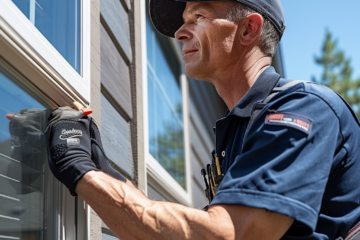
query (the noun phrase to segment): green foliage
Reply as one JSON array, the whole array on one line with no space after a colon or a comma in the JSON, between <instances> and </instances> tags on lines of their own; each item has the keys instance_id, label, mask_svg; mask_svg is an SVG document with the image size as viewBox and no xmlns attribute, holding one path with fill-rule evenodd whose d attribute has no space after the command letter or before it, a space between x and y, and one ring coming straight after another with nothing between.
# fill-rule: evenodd
<instances>
[{"instance_id":1,"label":"green foliage","mask_svg":"<svg viewBox=\"0 0 360 240\"><path fill-rule=\"evenodd\" d=\"M359 119L360 116L360 78L352 79L352 71L351 62L350 58L346 58L344 51L343 51L337 47L338 41L332 37L331 31L326 30L325 36L325 40L322 47L321 56L315 56L315 60L317 64L322 66L324 71L323 72L321 79L316 79L314 76L312 80L328 86L340 94L353 108Z\"/></svg>"},{"instance_id":2,"label":"green foliage","mask_svg":"<svg viewBox=\"0 0 360 240\"><path fill-rule=\"evenodd\" d=\"M158 135L157 140L156 138L157 144L157 152L155 153L158 157L157 159L160 163L169 173L173 177L174 177L183 188L186 189L185 157L183 133L182 129L172 127L172 124L165 123L164 128L166 133Z\"/></svg>"}]
</instances>

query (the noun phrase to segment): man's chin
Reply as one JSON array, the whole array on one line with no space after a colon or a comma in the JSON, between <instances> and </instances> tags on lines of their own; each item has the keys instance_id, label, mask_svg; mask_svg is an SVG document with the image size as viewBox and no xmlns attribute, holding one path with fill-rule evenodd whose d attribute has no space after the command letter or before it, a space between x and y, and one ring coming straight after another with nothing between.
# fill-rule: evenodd
<instances>
[{"instance_id":1,"label":"man's chin","mask_svg":"<svg viewBox=\"0 0 360 240\"><path fill-rule=\"evenodd\" d=\"M186 63L185 66L185 72L188 77L197 80L204 80L204 74L202 69L198 64Z\"/></svg>"}]
</instances>

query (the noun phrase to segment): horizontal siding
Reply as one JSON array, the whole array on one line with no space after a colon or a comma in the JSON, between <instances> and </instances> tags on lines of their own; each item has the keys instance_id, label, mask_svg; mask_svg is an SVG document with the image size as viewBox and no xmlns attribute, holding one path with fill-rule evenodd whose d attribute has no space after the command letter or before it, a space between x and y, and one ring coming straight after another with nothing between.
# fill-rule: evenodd
<instances>
[{"instance_id":1,"label":"horizontal siding","mask_svg":"<svg viewBox=\"0 0 360 240\"><path fill-rule=\"evenodd\" d=\"M120 46L127 58L130 62L132 61L129 28L128 15L120 1L121 0L101 0L101 15L109 28L112 34Z\"/></svg>"},{"instance_id":2,"label":"horizontal siding","mask_svg":"<svg viewBox=\"0 0 360 240\"><path fill-rule=\"evenodd\" d=\"M170 202L170 200L165 197L157 191L150 185L148 185L148 193L147 191L148 198L153 200L160 201L166 201Z\"/></svg>"},{"instance_id":3,"label":"horizontal siding","mask_svg":"<svg viewBox=\"0 0 360 240\"><path fill-rule=\"evenodd\" d=\"M102 233L102 240L120 240L118 238L111 235L105 234L107 233Z\"/></svg>"},{"instance_id":4,"label":"horizontal siding","mask_svg":"<svg viewBox=\"0 0 360 240\"><path fill-rule=\"evenodd\" d=\"M101 23L101 30L100 28L101 38L101 81L102 85L123 110L130 119L132 118L131 96L130 81L129 68L117 50L112 40L105 29Z\"/></svg>"},{"instance_id":5,"label":"horizontal siding","mask_svg":"<svg viewBox=\"0 0 360 240\"><path fill-rule=\"evenodd\" d=\"M105 152L106 152L108 158L112 161L120 168L129 176L133 179L133 171L134 165L132 155L130 127L129 123L123 119L123 118L116 110L106 98L102 93L101 98L101 121L102 123L101 134Z\"/></svg>"},{"instance_id":6,"label":"horizontal siding","mask_svg":"<svg viewBox=\"0 0 360 240\"><path fill-rule=\"evenodd\" d=\"M130 0L122 0L122 2L124 5L126 9L130 10L131 8Z\"/></svg>"},{"instance_id":7,"label":"horizontal siding","mask_svg":"<svg viewBox=\"0 0 360 240\"><path fill-rule=\"evenodd\" d=\"M213 85L207 82L194 80L189 78L189 83L190 97L195 109L190 112L196 112L201 122L204 127L204 131L208 133L210 139L215 143L215 136L212 129L215 125L215 124L218 119L223 117L225 113L227 108L224 102L217 93Z\"/></svg>"},{"instance_id":8,"label":"horizontal siding","mask_svg":"<svg viewBox=\"0 0 360 240\"><path fill-rule=\"evenodd\" d=\"M214 148L215 144L213 140L210 136L212 134L212 128L209 132L204 126L203 121L193 103L190 100L190 125L189 123L190 131L191 145L190 158L192 170L192 182L193 200L193 204L195 208L201 209L209 203L205 195L204 190L204 183L203 178L201 174L201 169L207 167L205 166L211 162L211 152Z\"/></svg>"},{"instance_id":9,"label":"horizontal siding","mask_svg":"<svg viewBox=\"0 0 360 240\"><path fill-rule=\"evenodd\" d=\"M205 145L203 140L202 139L207 136L202 136L198 133L202 133L198 131L197 131L196 127L193 122L190 122L190 132L191 144L194 152L195 152L199 159L202 164L205 165L209 162L211 156L211 152L213 149L214 145L209 146L211 147Z\"/></svg>"},{"instance_id":10,"label":"horizontal siding","mask_svg":"<svg viewBox=\"0 0 360 240\"><path fill-rule=\"evenodd\" d=\"M201 163L195 154L193 150L192 150L190 155L191 157L191 162L193 177L193 181L197 183L198 185L203 186L204 186L204 183L203 178L201 174L201 169L204 168L205 170L206 165ZM209 164L210 162L210 158L208 162Z\"/></svg>"},{"instance_id":11,"label":"horizontal siding","mask_svg":"<svg viewBox=\"0 0 360 240\"><path fill-rule=\"evenodd\" d=\"M193 198L193 202L194 208L201 209L203 209L207 204L208 206L209 202L205 195L203 187L199 186L196 182L192 182L193 194L194 194Z\"/></svg>"},{"instance_id":12,"label":"horizontal siding","mask_svg":"<svg viewBox=\"0 0 360 240\"><path fill-rule=\"evenodd\" d=\"M193 199L193 204L195 208L199 208L201 209L208 204L208 201L205 195L204 190L204 186L205 186L202 175L201 174L201 169L206 167L202 165L195 154L193 149L192 148L191 154L191 158L192 172L193 174L192 179Z\"/></svg>"}]
</instances>

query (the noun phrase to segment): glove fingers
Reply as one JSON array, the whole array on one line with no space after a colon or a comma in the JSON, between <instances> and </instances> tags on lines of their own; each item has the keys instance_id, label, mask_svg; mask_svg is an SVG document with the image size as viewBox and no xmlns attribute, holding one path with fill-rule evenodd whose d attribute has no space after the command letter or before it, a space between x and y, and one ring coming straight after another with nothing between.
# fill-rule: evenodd
<instances>
[{"instance_id":1,"label":"glove fingers","mask_svg":"<svg viewBox=\"0 0 360 240\"><path fill-rule=\"evenodd\" d=\"M63 119L77 120L82 118L83 116L83 112L75 109L69 108L71 107L65 106L67 107L60 107L54 110L50 115L48 119L49 120L49 124L51 124L60 120Z\"/></svg>"}]
</instances>

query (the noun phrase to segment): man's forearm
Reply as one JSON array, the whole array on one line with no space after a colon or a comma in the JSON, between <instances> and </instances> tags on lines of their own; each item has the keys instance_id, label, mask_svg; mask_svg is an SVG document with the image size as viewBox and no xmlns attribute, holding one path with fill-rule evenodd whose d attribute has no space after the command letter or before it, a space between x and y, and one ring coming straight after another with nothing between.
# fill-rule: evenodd
<instances>
[{"instance_id":1,"label":"man's forearm","mask_svg":"<svg viewBox=\"0 0 360 240\"><path fill-rule=\"evenodd\" d=\"M185 207L179 204L152 201L147 198L128 181L128 183L120 182L101 172L90 171L79 182L76 189L77 194L83 198L98 214L102 219L118 237L125 240L128 239L221 239L225 237L223 233L235 232L230 230L234 226L223 223L225 225L220 227L218 222L216 229L211 230L211 217L209 213L203 211ZM229 236L229 240L234 238L234 236ZM226 228L230 228L228 232ZM229 216L230 224L231 220ZM217 230L222 229L222 231Z\"/></svg>"}]
</instances>

